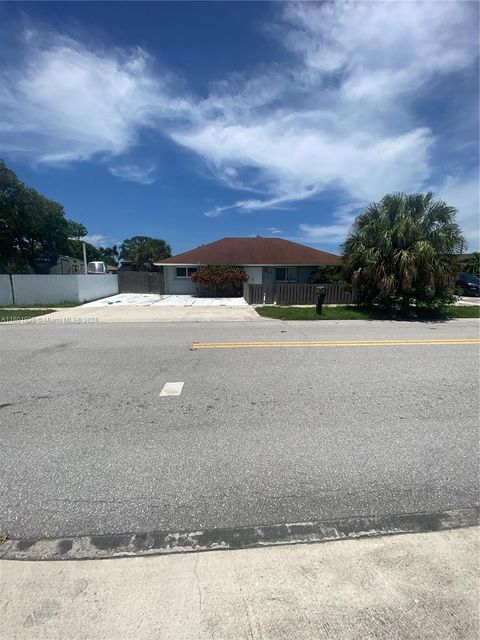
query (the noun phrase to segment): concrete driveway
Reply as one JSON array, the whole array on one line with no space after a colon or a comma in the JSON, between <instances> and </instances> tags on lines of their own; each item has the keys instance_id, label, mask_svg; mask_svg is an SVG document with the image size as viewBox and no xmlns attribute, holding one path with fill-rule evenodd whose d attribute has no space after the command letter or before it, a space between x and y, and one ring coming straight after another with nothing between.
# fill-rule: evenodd
<instances>
[{"instance_id":1,"label":"concrete driveway","mask_svg":"<svg viewBox=\"0 0 480 640\"><path fill-rule=\"evenodd\" d=\"M479 306L480 304L480 297L472 297L462 296L464 297L459 297L456 303L457 305L462 306Z\"/></svg>"},{"instance_id":2,"label":"concrete driveway","mask_svg":"<svg viewBox=\"0 0 480 640\"><path fill-rule=\"evenodd\" d=\"M88 307L103 307L107 306L122 307L127 306L156 307L246 307L249 306L243 297L222 297L212 298L187 295L166 295L135 293L123 293L90 302L81 306Z\"/></svg>"},{"instance_id":3,"label":"concrete driveway","mask_svg":"<svg viewBox=\"0 0 480 640\"><path fill-rule=\"evenodd\" d=\"M174 322L185 321L189 322L212 321L252 321L269 322L259 317L254 308L247 304L244 298L204 298L186 295L163 295L134 293L130 294L124 293L90 302L77 307L62 309L47 316L33 319L35 323L75 323L81 324L85 323L158 322Z\"/></svg>"}]
</instances>

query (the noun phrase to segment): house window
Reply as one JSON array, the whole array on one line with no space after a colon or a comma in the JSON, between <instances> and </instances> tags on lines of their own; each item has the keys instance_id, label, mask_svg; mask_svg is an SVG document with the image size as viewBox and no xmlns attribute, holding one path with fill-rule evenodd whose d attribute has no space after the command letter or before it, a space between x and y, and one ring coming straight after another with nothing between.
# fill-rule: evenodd
<instances>
[{"instance_id":1,"label":"house window","mask_svg":"<svg viewBox=\"0 0 480 640\"><path fill-rule=\"evenodd\" d=\"M197 267L177 267L176 270L176 277L179 278L185 278L190 277L193 273L197 271Z\"/></svg>"},{"instance_id":2,"label":"house window","mask_svg":"<svg viewBox=\"0 0 480 640\"><path fill-rule=\"evenodd\" d=\"M297 282L297 267L277 267L276 270L276 282Z\"/></svg>"}]
</instances>

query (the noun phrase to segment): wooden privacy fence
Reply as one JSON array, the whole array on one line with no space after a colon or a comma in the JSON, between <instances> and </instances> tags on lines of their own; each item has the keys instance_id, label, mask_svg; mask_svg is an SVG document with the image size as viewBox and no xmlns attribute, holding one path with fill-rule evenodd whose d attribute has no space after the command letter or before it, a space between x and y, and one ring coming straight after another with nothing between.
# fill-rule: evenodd
<instances>
[{"instance_id":1,"label":"wooden privacy fence","mask_svg":"<svg viewBox=\"0 0 480 640\"><path fill-rule=\"evenodd\" d=\"M238 288L238 286L216 285L212 285L200 284L196 283L196 295L199 297L242 297L243 294L242 289L242 282Z\"/></svg>"},{"instance_id":2,"label":"wooden privacy fence","mask_svg":"<svg viewBox=\"0 0 480 640\"><path fill-rule=\"evenodd\" d=\"M147 293L164 294L164 280L162 272L123 271L118 271L118 284L120 293Z\"/></svg>"},{"instance_id":3,"label":"wooden privacy fence","mask_svg":"<svg viewBox=\"0 0 480 640\"><path fill-rule=\"evenodd\" d=\"M252 284L244 283L243 294L247 303L252 304L276 304L285 306L292 305L314 305L316 301L315 288L320 285L310 284L280 284L272 285ZM338 283L321 285L327 289L325 301L326 304L349 304L355 302L355 296L351 293L347 291Z\"/></svg>"},{"instance_id":4,"label":"wooden privacy fence","mask_svg":"<svg viewBox=\"0 0 480 640\"><path fill-rule=\"evenodd\" d=\"M274 300L275 290L275 285L249 284L245 282L243 286L243 296L248 304L272 304Z\"/></svg>"}]
</instances>

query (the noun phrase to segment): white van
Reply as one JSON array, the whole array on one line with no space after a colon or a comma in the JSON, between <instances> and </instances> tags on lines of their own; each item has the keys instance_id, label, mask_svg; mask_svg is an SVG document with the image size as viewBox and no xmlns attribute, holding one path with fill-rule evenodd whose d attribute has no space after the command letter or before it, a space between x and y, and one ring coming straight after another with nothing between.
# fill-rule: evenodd
<instances>
[{"instance_id":1,"label":"white van","mask_svg":"<svg viewBox=\"0 0 480 640\"><path fill-rule=\"evenodd\" d=\"M108 273L106 264L102 261L91 261L93 262L88 262L87 267L87 273L90 274L106 274Z\"/></svg>"}]
</instances>

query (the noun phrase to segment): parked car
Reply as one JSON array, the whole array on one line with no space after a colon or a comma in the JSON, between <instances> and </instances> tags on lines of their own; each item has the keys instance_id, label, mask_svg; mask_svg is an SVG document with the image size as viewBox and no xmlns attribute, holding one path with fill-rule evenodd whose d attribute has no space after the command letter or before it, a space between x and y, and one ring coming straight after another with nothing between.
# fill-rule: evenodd
<instances>
[{"instance_id":1,"label":"parked car","mask_svg":"<svg viewBox=\"0 0 480 640\"><path fill-rule=\"evenodd\" d=\"M87 273L90 274L106 274L108 273L106 264L104 262L100 261L91 261L93 262L88 262L87 267Z\"/></svg>"},{"instance_id":2,"label":"parked car","mask_svg":"<svg viewBox=\"0 0 480 640\"><path fill-rule=\"evenodd\" d=\"M462 272L457 274L456 280L456 284L457 288L461 290L461 295L468 296L480 296L480 279L475 275L470 273Z\"/></svg>"}]
</instances>

